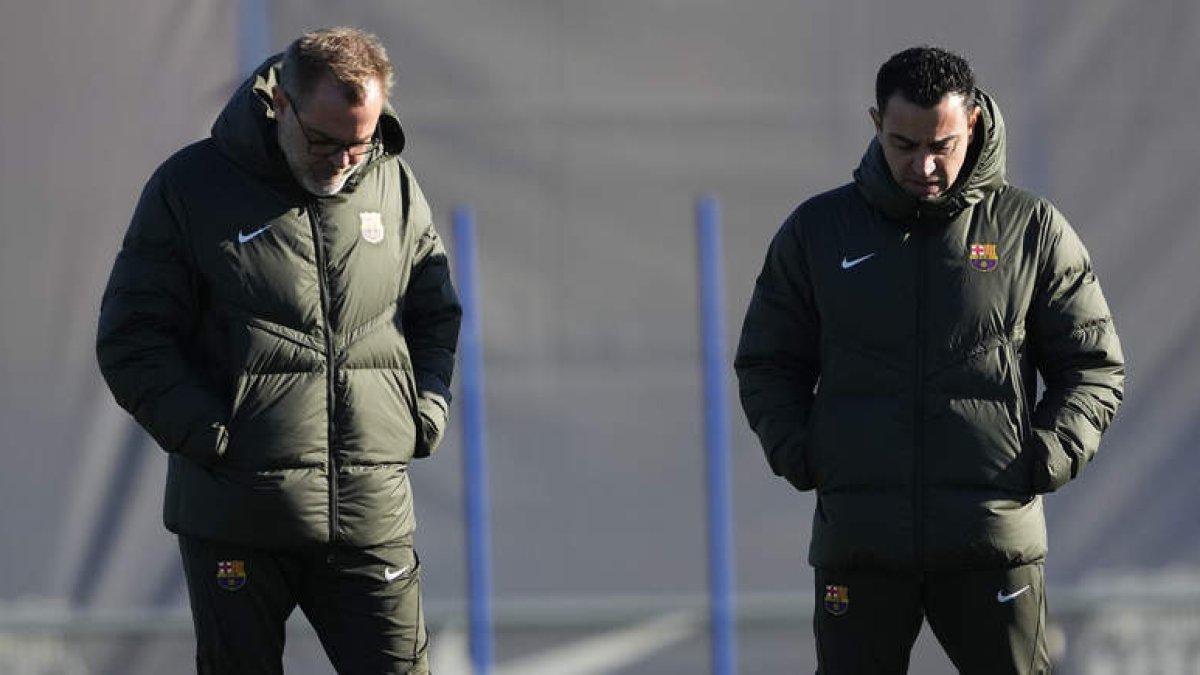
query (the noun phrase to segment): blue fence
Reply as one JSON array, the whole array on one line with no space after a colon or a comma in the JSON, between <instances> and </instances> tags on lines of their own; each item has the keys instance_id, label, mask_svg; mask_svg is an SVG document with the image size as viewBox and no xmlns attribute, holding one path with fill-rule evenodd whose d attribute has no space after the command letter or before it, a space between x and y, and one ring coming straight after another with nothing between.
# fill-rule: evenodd
<instances>
[{"instance_id":1,"label":"blue fence","mask_svg":"<svg viewBox=\"0 0 1200 675\"><path fill-rule=\"evenodd\" d=\"M454 209L452 217L456 256L457 284L463 308L463 320L460 338L464 432L464 491L467 540L466 544L469 608L470 655L475 675L489 675L492 669L493 655L491 596L491 546L486 435L485 395L481 314L478 293L478 262L475 221L472 211L464 206Z\"/></svg>"},{"instance_id":2,"label":"blue fence","mask_svg":"<svg viewBox=\"0 0 1200 675\"><path fill-rule=\"evenodd\" d=\"M724 331L724 278L719 205L714 197L705 196L698 201L696 209L704 397L704 417L707 461L706 466L710 611L712 670L713 675L731 675L736 672L734 561L731 484L729 411L726 378L729 369Z\"/></svg>"}]
</instances>

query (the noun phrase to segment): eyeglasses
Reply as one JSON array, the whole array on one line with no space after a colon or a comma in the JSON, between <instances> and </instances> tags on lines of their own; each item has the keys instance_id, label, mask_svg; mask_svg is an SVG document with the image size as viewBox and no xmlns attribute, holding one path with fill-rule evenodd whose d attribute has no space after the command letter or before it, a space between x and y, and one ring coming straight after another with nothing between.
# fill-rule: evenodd
<instances>
[{"instance_id":1,"label":"eyeglasses","mask_svg":"<svg viewBox=\"0 0 1200 675\"><path fill-rule=\"evenodd\" d=\"M299 115L300 111L293 98L285 90L284 95L288 100L293 110L293 115L307 144L307 151L311 156L326 159L339 155L344 152L348 154L353 162L357 162L374 152L380 145L378 126L369 141L354 143L344 143L328 140L315 140L310 136L309 131L301 120Z\"/></svg>"}]
</instances>

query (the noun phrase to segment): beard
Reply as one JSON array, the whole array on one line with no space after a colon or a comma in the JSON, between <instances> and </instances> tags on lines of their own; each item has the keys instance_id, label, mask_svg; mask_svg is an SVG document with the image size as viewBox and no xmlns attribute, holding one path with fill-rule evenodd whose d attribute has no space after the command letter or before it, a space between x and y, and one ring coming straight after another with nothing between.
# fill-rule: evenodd
<instances>
[{"instance_id":1,"label":"beard","mask_svg":"<svg viewBox=\"0 0 1200 675\"><path fill-rule=\"evenodd\" d=\"M320 176L312 166L305 169L298 169L295 165L291 167L294 176L304 189L316 196L323 197L335 195L341 191L357 168L357 165L353 165L345 170L336 172L326 177Z\"/></svg>"},{"instance_id":2,"label":"beard","mask_svg":"<svg viewBox=\"0 0 1200 675\"><path fill-rule=\"evenodd\" d=\"M344 169L332 169L332 165L327 160L321 159L314 160L307 152L307 142L292 125L278 124L278 143L291 173L297 182L308 192L319 197L327 197L339 193L362 163L353 164Z\"/></svg>"}]
</instances>

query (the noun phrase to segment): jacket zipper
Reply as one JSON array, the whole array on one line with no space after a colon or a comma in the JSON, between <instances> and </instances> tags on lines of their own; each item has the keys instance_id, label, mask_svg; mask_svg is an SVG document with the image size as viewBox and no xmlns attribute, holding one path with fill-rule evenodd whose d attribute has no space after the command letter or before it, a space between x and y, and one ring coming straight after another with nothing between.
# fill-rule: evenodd
<instances>
[{"instance_id":1,"label":"jacket zipper","mask_svg":"<svg viewBox=\"0 0 1200 675\"><path fill-rule=\"evenodd\" d=\"M319 215L313 204L309 204L306 208L312 229L317 268L322 316L326 363L327 399L327 435L329 514L329 543L337 542L338 504L337 480L338 469L334 448L335 386L336 374L335 359L330 312L330 295L326 273L327 266L323 243L321 235Z\"/></svg>"},{"instance_id":2,"label":"jacket zipper","mask_svg":"<svg viewBox=\"0 0 1200 675\"><path fill-rule=\"evenodd\" d=\"M917 232L915 237L917 245L915 271L915 302L914 306L915 334L914 384L913 459L913 504L914 530L914 557L917 565L923 565L924 471L924 435L923 431L924 417L923 385L924 371L924 297L926 278L925 270L926 236L923 232Z\"/></svg>"}]
</instances>

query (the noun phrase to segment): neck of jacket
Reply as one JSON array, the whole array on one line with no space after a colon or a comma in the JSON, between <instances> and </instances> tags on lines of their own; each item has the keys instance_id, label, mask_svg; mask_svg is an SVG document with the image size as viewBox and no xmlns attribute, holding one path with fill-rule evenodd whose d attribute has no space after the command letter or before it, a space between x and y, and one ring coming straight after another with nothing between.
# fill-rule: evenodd
<instances>
[{"instance_id":1,"label":"neck of jacket","mask_svg":"<svg viewBox=\"0 0 1200 675\"><path fill-rule=\"evenodd\" d=\"M278 85L282 54L276 54L265 61L239 86L213 124L211 135L221 153L251 174L270 185L287 190L303 190L293 176L278 142L276 114L272 102L273 88ZM405 136L399 118L391 104L387 101L379 120L382 141L381 148L368 163L400 154L405 144ZM353 190L365 172L360 170L351 177L346 189Z\"/></svg>"},{"instance_id":2,"label":"neck of jacket","mask_svg":"<svg viewBox=\"0 0 1200 675\"><path fill-rule=\"evenodd\" d=\"M935 200L922 200L903 189L893 178L877 136L872 139L854 175L855 184L865 200L892 220L921 225L934 225L949 222L990 193L1000 188L1006 183L1005 168L1006 139L1004 122L995 100L983 90L977 89L976 96L980 110L971 146L958 178L945 195Z\"/></svg>"}]
</instances>

